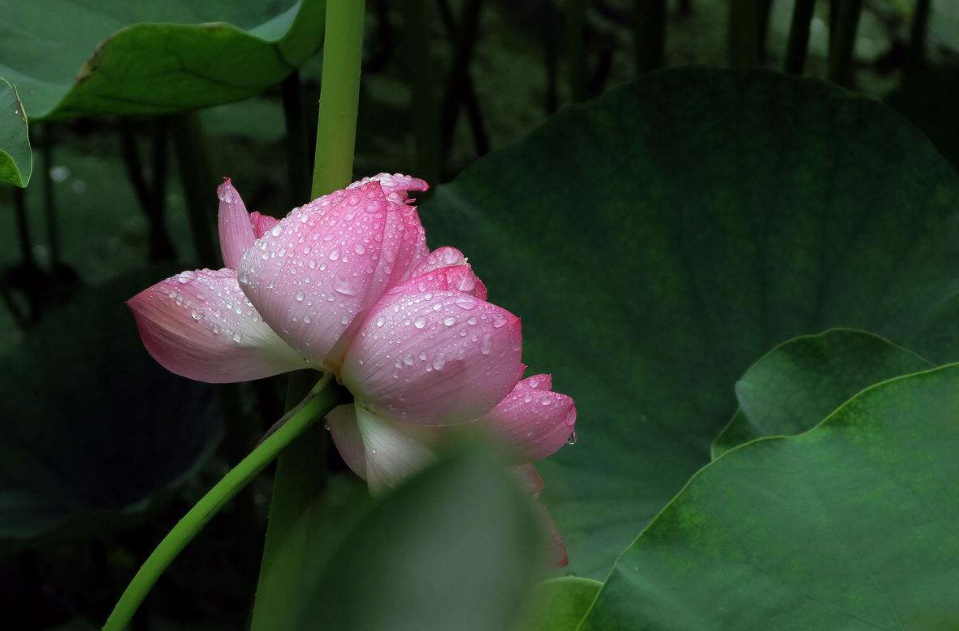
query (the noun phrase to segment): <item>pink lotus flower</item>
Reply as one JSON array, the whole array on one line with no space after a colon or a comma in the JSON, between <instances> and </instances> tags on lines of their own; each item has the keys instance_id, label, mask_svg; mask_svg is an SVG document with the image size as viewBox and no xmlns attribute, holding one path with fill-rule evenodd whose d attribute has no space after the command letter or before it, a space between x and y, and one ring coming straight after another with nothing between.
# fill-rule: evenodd
<instances>
[{"instance_id":1,"label":"pink lotus flower","mask_svg":"<svg viewBox=\"0 0 959 631\"><path fill-rule=\"evenodd\" d=\"M520 319L486 300L488 292L460 251L446 246L430 252L410 191L425 191L427 183L409 176L382 174L359 181L290 212L283 220L248 211L228 179L217 189L220 201L218 224L225 269L186 271L146 289L128 301L147 351L164 367L187 378L214 383L244 381L309 367L333 372L354 396L355 404L333 409L326 421L344 461L377 492L394 485L429 462L447 426L465 424L486 429L506 444L522 476L537 497L542 483L530 463L549 455L565 444L575 425L576 411L572 398L552 391L548 374L522 378ZM566 563L561 538L543 510L558 545L557 563Z\"/></svg>"}]
</instances>

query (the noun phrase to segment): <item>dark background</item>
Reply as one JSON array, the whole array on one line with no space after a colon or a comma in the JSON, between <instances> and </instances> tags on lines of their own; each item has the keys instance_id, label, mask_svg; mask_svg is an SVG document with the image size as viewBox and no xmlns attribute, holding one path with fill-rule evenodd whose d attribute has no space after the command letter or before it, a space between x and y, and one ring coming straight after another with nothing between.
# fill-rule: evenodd
<instances>
[{"instance_id":1,"label":"dark background","mask_svg":"<svg viewBox=\"0 0 959 631\"><path fill-rule=\"evenodd\" d=\"M36 158L34 180L23 194L0 189L0 287L4 303L0 311L0 424L0 608L23 629L85 629L103 621L139 563L193 502L247 452L281 413L285 378L216 388L170 376L146 356L122 301L165 275L201 264L187 207L182 170L207 182L209 217L216 212L216 180L228 174L250 208L280 217L306 199L312 160L304 160L314 136L321 58L318 54L282 85L247 101L207 109L198 114L213 171L198 173L174 153L172 138L184 121L176 117L78 119L31 126ZM483 155L523 137L559 108L594 96L664 65L756 65L798 71L797 57L786 59L794 6L792 0L758 0L755 4L722 0L569 0L565 3L489 0L369 1L355 173L358 177L382 171L413 173L433 183L446 182ZM959 3L943 0L865 0L850 65L829 68L830 22L839 2L816 1L803 74L830 80L892 105L928 135L954 166L959 160ZM259 565L271 480L264 474L214 520L162 578L137 619L138 629L242 629L246 624ZM299 108L307 125L295 150L287 141L284 111ZM424 88L436 98L422 100Z\"/></svg>"}]
</instances>

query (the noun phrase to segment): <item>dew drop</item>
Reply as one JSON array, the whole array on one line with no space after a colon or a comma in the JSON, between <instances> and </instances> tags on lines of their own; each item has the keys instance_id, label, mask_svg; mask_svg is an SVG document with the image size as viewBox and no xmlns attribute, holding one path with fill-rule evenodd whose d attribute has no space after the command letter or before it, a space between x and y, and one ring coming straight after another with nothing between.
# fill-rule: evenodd
<instances>
[{"instance_id":1,"label":"dew drop","mask_svg":"<svg viewBox=\"0 0 959 631\"><path fill-rule=\"evenodd\" d=\"M448 316L443 319L443 324L446 326L453 326L457 321L456 317L452 316Z\"/></svg>"},{"instance_id":2,"label":"dew drop","mask_svg":"<svg viewBox=\"0 0 959 631\"><path fill-rule=\"evenodd\" d=\"M487 355L491 352L492 346L491 340L491 336L487 334L488 335L484 335L481 346L481 350L482 354Z\"/></svg>"},{"instance_id":3,"label":"dew drop","mask_svg":"<svg viewBox=\"0 0 959 631\"><path fill-rule=\"evenodd\" d=\"M458 297L454 302L457 306L465 310L472 310L476 305L475 301L469 298L465 297Z\"/></svg>"},{"instance_id":4,"label":"dew drop","mask_svg":"<svg viewBox=\"0 0 959 631\"><path fill-rule=\"evenodd\" d=\"M299 293L298 291L295 297L298 302L302 302L303 301L305 296L304 292L300 291Z\"/></svg>"},{"instance_id":5,"label":"dew drop","mask_svg":"<svg viewBox=\"0 0 959 631\"><path fill-rule=\"evenodd\" d=\"M339 276L334 279L333 287L336 292L349 296L353 296L357 295L357 291L353 286L348 279Z\"/></svg>"},{"instance_id":6,"label":"dew drop","mask_svg":"<svg viewBox=\"0 0 959 631\"><path fill-rule=\"evenodd\" d=\"M569 436L567 439L566 444L570 446L574 445L576 444L578 439L577 435L575 431L573 431Z\"/></svg>"},{"instance_id":7,"label":"dew drop","mask_svg":"<svg viewBox=\"0 0 959 631\"><path fill-rule=\"evenodd\" d=\"M418 329L423 329L425 326L427 321L425 317L419 316L414 320L413 325Z\"/></svg>"}]
</instances>

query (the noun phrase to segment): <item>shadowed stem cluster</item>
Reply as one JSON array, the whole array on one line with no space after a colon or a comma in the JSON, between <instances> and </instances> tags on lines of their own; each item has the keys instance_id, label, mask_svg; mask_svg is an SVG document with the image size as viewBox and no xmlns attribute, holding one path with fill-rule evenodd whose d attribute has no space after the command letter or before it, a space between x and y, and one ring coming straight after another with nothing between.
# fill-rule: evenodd
<instances>
[{"instance_id":1,"label":"shadowed stem cluster","mask_svg":"<svg viewBox=\"0 0 959 631\"><path fill-rule=\"evenodd\" d=\"M174 527L145 561L121 597L104 627L104 631L121 631L125 629L149 591L168 566L214 515L299 436L341 402L340 390L336 387L331 374L327 373L316 384L302 401L285 415L279 427L211 489Z\"/></svg>"}]
</instances>

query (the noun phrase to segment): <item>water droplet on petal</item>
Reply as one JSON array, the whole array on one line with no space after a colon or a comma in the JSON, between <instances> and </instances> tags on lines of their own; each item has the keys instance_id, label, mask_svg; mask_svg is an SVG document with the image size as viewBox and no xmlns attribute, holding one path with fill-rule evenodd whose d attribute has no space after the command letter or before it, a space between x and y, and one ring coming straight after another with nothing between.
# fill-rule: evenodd
<instances>
[{"instance_id":1,"label":"water droplet on petal","mask_svg":"<svg viewBox=\"0 0 959 631\"><path fill-rule=\"evenodd\" d=\"M491 340L491 336L487 334L483 337L481 346L481 350L482 354L487 355L491 352L492 345Z\"/></svg>"},{"instance_id":2,"label":"water droplet on petal","mask_svg":"<svg viewBox=\"0 0 959 631\"><path fill-rule=\"evenodd\" d=\"M452 316L448 316L443 319L443 324L446 326L453 326L457 321L456 317Z\"/></svg>"},{"instance_id":3,"label":"water droplet on petal","mask_svg":"<svg viewBox=\"0 0 959 631\"><path fill-rule=\"evenodd\" d=\"M414 320L413 325L418 329L423 329L425 326L427 321L425 317L419 316Z\"/></svg>"},{"instance_id":4,"label":"water droplet on petal","mask_svg":"<svg viewBox=\"0 0 959 631\"><path fill-rule=\"evenodd\" d=\"M193 280L197 278L196 272L191 271L184 271L177 275L177 281L181 284L186 284Z\"/></svg>"},{"instance_id":5,"label":"water droplet on petal","mask_svg":"<svg viewBox=\"0 0 959 631\"><path fill-rule=\"evenodd\" d=\"M575 431L573 431L569 436L567 439L566 444L570 446L574 445L576 444L578 439L577 435Z\"/></svg>"},{"instance_id":6,"label":"water droplet on petal","mask_svg":"<svg viewBox=\"0 0 959 631\"><path fill-rule=\"evenodd\" d=\"M349 296L353 296L357 295L357 291L347 278L337 276L334 281L333 287L336 292Z\"/></svg>"}]
</instances>

